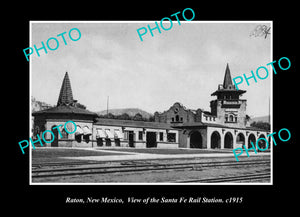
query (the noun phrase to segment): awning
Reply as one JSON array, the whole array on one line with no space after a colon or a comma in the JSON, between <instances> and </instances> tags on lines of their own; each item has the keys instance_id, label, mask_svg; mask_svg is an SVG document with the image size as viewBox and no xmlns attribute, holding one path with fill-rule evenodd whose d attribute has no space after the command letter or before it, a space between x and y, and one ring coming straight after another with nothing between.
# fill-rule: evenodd
<instances>
[{"instance_id":1,"label":"awning","mask_svg":"<svg viewBox=\"0 0 300 217\"><path fill-rule=\"evenodd\" d=\"M97 130L96 138L106 138L106 135L104 131L100 129Z\"/></svg>"},{"instance_id":2,"label":"awning","mask_svg":"<svg viewBox=\"0 0 300 217\"><path fill-rule=\"evenodd\" d=\"M111 132L110 130L105 130L106 134L107 134L107 138L112 139L114 138L114 136Z\"/></svg>"},{"instance_id":3,"label":"awning","mask_svg":"<svg viewBox=\"0 0 300 217\"><path fill-rule=\"evenodd\" d=\"M119 139L123 139L124 137L123 132L122 134L119 130L115 130L114 132L115 134L115 138Z\"/></svg>"},{"instance_id":4,"label":"awning","mask_svg":"<svg viewBox=\"0 0 300 217\"><path fill-rule=\"evenodd\" d=\"M84 133L82 129L80 128L82 127L77 126L77 128L75 134L76 135L82 135Z\"/></svg>"},{"instance_id":5,"label":"awning","mask_svg":"<svg viewBox=\"0 0 300 217\"><path fill-rule=\"evenodd\" d=\"M91 135L92 133L90 129L86 126L83 128L83 134L86 135Z\"/></svg>"}]
</instances>

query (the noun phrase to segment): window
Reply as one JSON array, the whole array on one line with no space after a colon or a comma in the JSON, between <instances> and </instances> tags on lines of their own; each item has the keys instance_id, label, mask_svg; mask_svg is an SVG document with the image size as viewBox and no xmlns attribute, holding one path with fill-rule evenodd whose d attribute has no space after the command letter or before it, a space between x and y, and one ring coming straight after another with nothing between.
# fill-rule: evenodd
<instances>
[{"instance_id":1,"label":"window","mask_svg":"<svg viewBox=\"0 0 300 217\"><path fill-rule=\"evenodd\" d=\"M79 143L81 143L82 139L82 134L78 134L76 135L75 133L75 140Z\"/></svg>"},{"instance_id":2,"label":"window","mask_svg":"<svg viewBox=\"0 0 300 217\"><path fill-rule=\"evenodd\" d=\"M124 140L128 140L129 138L129 132L128 131L124 131Z\"/></svg>"},{"instance_id":3,"label":"window","mask_svg":"<svg viewBox=\"0 0 300 217\"><path fill-rule=\"evenodd\" d=\"M138 135L138 139L141 140L143 140L143 131L139 131Z\"/></svg>"},{"instance_id":4,"label":"window","mask_svg":"<svg viewBox=\"0 0 300 217\"><path fill-rule=\"evenodd\" d=\"M229 122L236 123L237 121L237 116L233 114L228 114L230 115L225 115L225 122Z\"/></svg>"},{"instance_id":5,"label":"window","mask_svg":"<svg viewBox=\"0 0 300 217\"><path fill-rule=\"evenodd\" d=\"M83 135L83 140L87 143L89 143L90 139L90 135Z\"/></svg>"},{"instance_id":6,"label":"window","mask_svg":"<svg viewBox=\"0 0 300 217\"><path fill-rule=\"evenodd\" d=\"M176 133L168 133L167 136L167 141L170 142L176 142Z\"/></svg>"},{"instance_id":7,"label":"window","mask_svg":"<svg viewBox=\"0 0 300 217\"><path fill-rule=\"evenodd\" d=\"M163 132L160 132L159 135L159 141L163 141Z\"/></svg>"},{"instance_id":8,"label":"window","mask_svg":"<svg viewBox=\"0 0 300 217\"><path fill-rule=\"evenodd\" d=\"M175 120L176 118L176 122L179 122L179 115L176 115Z\"/></svg>"},{"instance_id":9,"label":"window","mask_svg":"<svg viewBox=\"0 0 300 217\"><path fill-rule=\"evenodd\" d=\"M172 122L174 122L174 118L172 118Z\"/></svg>"}]
</instances>

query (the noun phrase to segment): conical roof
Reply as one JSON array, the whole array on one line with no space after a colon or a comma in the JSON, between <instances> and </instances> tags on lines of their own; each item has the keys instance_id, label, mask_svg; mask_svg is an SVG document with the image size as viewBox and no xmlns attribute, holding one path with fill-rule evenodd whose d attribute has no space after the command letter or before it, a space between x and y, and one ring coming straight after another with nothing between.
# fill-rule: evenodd
<instances>
[{"instance_id":1,"label":"conical roof","mask_svg":"<svg viewBox=\"0 0 300 217\"><path fill-rule=\"evenodd\" d=\"M60 117L65 118L67 114L69 118L76 117L88 116L92 118L99 116L95 113L82 108L80 108L76 106L76 102L73 98L73 96L69 77L67 72L66 72L64 77L60 91L59 97L57 102L57 106L47 109L35 112L32 113L33 116L40 116L47 115L48 118L52 115L54 115L57 119L60 115Z\"/></svg>"},{"instance_id":2,"label":"conical roof","mask_svg":"<svg viewBox=\"0 0 300 217\"><path fill-rule=\"evenodd\" d=\"M68 74L68 72L66 72L64 77L60 91L59 97L57 102L57 106L64 105L72 105L74 101L72 92L70 80Z\"/></svg>"},{"instance_id":3,"label":"conical roof","mask_svg":"<svg viewBox=\"0 0 300 217\"><path fill-rule=\"evenodd\" d=\"M227 62L223 84L222 86L221 83L218 87L218 90L217 90L211 94L211 96L218 95L225 92L229 93L230 92L234 92L240 95L246 92L245 90L237 90L235 86L232 81L231 74L229 67L229 65Z\"/></svg>"},{"instance_id":4,"label":"conical roof","mask_svg":"<svg viewBox=\"0 0 300 217\"><path fill-rule=\"evenodd\" d=\"M230 71L228 63L227 62L226 71L225 69L225 74L223 84L223 88L226 89L230 86L231 86L233 85Z\"/></svg>"}]
</instances>

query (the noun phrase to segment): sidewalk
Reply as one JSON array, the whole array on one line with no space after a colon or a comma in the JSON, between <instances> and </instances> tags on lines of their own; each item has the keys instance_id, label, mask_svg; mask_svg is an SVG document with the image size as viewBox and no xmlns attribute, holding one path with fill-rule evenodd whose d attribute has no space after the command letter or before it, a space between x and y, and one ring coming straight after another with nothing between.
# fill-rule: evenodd
<instances>
[{"instance_id":1,"label":"sidewalk","mask_svg":"<svg viewBox=\"0 0 300 217\"><path fill-rule=\"evenodd\" d=\"M114 153L119 154L117 153L127 154L125 155L120 155L98 156L93 156L71 157L60 157L66 159L82 160L103 161L115 161L134 160L140 160L161 159L168 159L195 158L199 158L220 157L232 157L233 160L235 160L234 154L232 153L212 153L190 154L151 154L127 152L106 150L94 150L97 151ZM250 156L254 156L271 155L270 151L265 153L263 152L256 154L253 152L249 153ZM248 155L244 154L246 155L244 155L240 157L245 157Z\"/></svg>"}]
</instances>

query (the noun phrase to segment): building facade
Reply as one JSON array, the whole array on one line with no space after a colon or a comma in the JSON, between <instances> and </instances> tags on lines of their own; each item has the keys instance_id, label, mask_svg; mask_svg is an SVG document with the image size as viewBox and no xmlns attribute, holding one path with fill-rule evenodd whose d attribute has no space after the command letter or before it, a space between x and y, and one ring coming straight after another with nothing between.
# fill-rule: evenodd
<instances>
[{"instance_id":1,"label":"building facade","mask_svg":"<svg viewBox=\"0 0 300 217\"><path fill-rule=\"evenodd\" d=\"M250 127L246 113L246 99L239 99L245 91L236 89L232 82L229 66L227 63L223 84L218 85L218 89L210 95L217 97L210 102L211 111L205 111L201 109L193 110L185 108L181 103L177 102L172 105L169 109L161 113L155 111L154 118L155 122L109 119L99 118L97 114L89 111L81 107L73 97L71 86L68 73L65 74L59 96L57 106L33 113L34 120L33 135L35 139L37 134L41 135L46 130L52 130L55 136L53 142L50 134L46 134L46 140L51 141L42 146L59 147L120 147L143 148L188 148L211 149L232 149L245 145L251 148L251 141L254 145L257 139L262 138L267 138L267 131ZM64 123L71 120L76 124L77 128L75 134L69 134L64 131ZM263 148L266 144L264 140L260 140L260 147ZM62 138L57 129L52 128L62 125L59 129L62 135Z\"/></svg>"}]
</instances>

